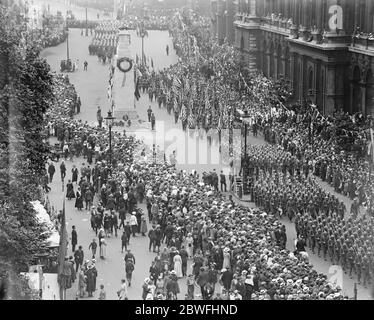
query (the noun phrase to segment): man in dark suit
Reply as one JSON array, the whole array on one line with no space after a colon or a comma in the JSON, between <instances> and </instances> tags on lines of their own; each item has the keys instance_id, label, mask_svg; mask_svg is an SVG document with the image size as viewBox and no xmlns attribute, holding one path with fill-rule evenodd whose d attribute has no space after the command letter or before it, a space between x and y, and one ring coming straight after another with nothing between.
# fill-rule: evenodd
<instances>
[{"instance_id":1,"label":"man in dark suit","mask_svg":"<svg viewBox=\"0 0 374 320\"><path fill-rule=\"evenodd\" d=\"M51 162L49 165L48 170L50 181L48 182L52 183L53 177L54 174L56 170L54 164Z\"/></svg>"},{"instance_id":2,"label":"man in dark suit","mask_svg":"<svg viewBox=\"0 0 374 320\"><path fill-rule=\"evenodd\" d=\"M222 284L227 292L229 291L231 284L231 282L233 278L233 274L230 270L225 268L220 271L222 272L221 279Z\"/></svg>"},{"instance_id":3,"label":"man in dark suit","mask_svg":"<svg viewBox=\"0 0 374 320\"><path fill-rule=\"evenodd\" d=\"M84 253L82 249L82 246L79 246L78 250L76 250L74 254L74 258L76 266L76 272L78 272L79 268L83 263L84 257Z\"/></svg>"},{"instance_id":4,"label":"man in dark suit","mask_svg":"<svg viewBox=\"0 0 374 320\"><path fill-rule=\"evenodd\" d=\"M209 274L207 270L203 267L201 267L200 270L200 272L196 282L200 287L203 300L206 300L207 296L205 288L205 286L209 281Z\"/></svg>"},{"instance_id":5,"label":"man in dark suit","mask_svg":"<svg viewBox=\"0 0 374 320\"><path fill-rule=\"evenodd\" d=\"M77 244L77 236L76 227L74 226L72 226L71 238L72 248L72 252L75 252L75 248Z\"/></svg>"}]
</instances>

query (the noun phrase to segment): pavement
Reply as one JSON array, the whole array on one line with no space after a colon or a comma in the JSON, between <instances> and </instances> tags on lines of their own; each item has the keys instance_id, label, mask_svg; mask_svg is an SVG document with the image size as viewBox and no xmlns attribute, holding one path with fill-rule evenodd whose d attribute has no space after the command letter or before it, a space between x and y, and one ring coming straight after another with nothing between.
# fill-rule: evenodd
<instances>
[{"instance_id":1,"label":"pavement","mask_svg":"<svg viewBox=\"0 0 374 320\"><path fill-rule=\"evenodd\" d=\"M167 157L177 149L178 163L178 170L197 170L200 174L205 171L227 169L221 158L215 162L211 160L218 154L219 147L217 137L213 137L210 145L206 132L191 130L183 133L180 123L175 124L173 116L169 115L165 109L159 109L155 102L150 103L147 95L142 95L141 99L137 102L135 108L140 119L147 123L147 107L151 105L157 120L154 133L146 126L140 129L125 128L131 133L143 139L145 143L151 146L154 142L164 151ZM80 64L78 71L69 74L69 78L76 88L82 102L81 113L75 117L95 125L97 105L100 105L104 115L109 106L109 101L107 100L108 66L99 62L96 56L88 56L88 46L92 37L80 36L80 29L70 29L70 55L73 60L79 59ZM120 288L120 281L125 275L119 234L118 238L108 238L107 256L105 260L97 259L98 278L97 285L104 284L107 294L107 299L117 299L116 291ZM156 254L148 252L148 238L141 236L130 240L130 247L136 258L135 270L133 276L133 284L129 291L129 299L141 299L143 281L148 275L149 267ZM167 32L157 31L151 31L145 45L145 55L153 58L156 69L161 69L176 62L178 58L173 50L172 42ZM85 259L90 257L88 246L96 234L90 229L89 215L87 211L78 212L74 207L74 200L66 201L66 212L69 236L71 232L71 226L75 224L78 234L78 244L84 247ZM317 271L327 275L332 282L338 282L346 294L353 297L353 290L355 281L342 272L339 266L335 266L312 253L308 251L310 260ZM66 59L66 42L56 47L47 49L42 52L42 56L46 58L52 69L58 73L60 60ZM63 201L62 184L59 178L59 164L57 162L55 180L51 185L50 200L57 210L61 210ZM288 239L287 248L293 251L293 240L296 236L294 224L285 218L281 220L286 226ZM137 52L141 57L141 39L131 32L132 38L131 51L134 56ZM67 179L71 178L71 170L73 163L79 168L85 160L80 158L73 161L66 161L67 171ZM370 290L358 285L358 300L370 299ZM178 281L182 291L178 299L183 299L186 292L186 279ZM265 144L261 137L257 138L249 135L248 144ZM71 300L75 298L77 282L74 287L67 292L67 299ZM199 157L205 153L207 147L211 156L204 161ZM350 209L350 200L342 195L336 195L342 199ZM126 81L126 90L134 90L132 81ZM82 64L86 59L88 63L88 72L83 71ZM329 185L322 183L323 187L330 192L336 194ZM165 52L165 48L168 43L171 49L168 57ZM253 206L253 204L241 203L248 206ZM83 299L97 299L98 291L96 297ZM146 211L144 203L141 208ZM132 96L126 98L131 100Z\"/></svg>"}]
</instances>

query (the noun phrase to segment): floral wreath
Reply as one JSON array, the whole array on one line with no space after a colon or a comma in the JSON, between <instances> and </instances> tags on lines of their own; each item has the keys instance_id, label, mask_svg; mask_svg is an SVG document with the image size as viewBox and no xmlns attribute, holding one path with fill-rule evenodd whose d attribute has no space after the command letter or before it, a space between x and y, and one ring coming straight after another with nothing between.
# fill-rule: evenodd
<instances>
[{"instance_id":1,"label":"floral wreath","mask_svg":"<svg viewBox=\"0 0 374 320\"><path fill-rule=\"evenodd\" d=\"M118 69L124 73L126 73L130 71L132 69L133 65L133 60L129 58L125 57L121 58L117 60L117 65ZM121 63L125 61L127 61L129 63L129 67L126 69L122 68Z\"/></svg>"}]
</instances>

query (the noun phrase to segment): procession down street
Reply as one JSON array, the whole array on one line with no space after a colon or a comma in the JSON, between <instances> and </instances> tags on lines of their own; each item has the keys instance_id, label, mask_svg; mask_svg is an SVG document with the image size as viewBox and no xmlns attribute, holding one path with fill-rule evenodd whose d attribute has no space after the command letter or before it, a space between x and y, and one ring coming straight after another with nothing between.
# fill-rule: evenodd
<instances>
[{"instance_id":1,"label":"procession down street","mask_svg":"<svg viewBox=\"0 0 374 320\"><path fill-rule=\"evenodd\" d=\"M88 61L88 71L84 73L82 66L77 72L69 74L69 78L76 88L82 102L81 112L75 118L97 125L96 112L98 105L104 112L109 106L106 89L107 81L106 77L108 66L98 61L97 57L88 55L87 48L90 42L90 38L82 37L79 30L71 29L70 34L71 55L81 63L86 60ZM121 254L121 242L120 237L108 240L107 260L97 262L98 274L98 283L106 285L108 299L116 299L120 279L125 276L123 258L125 254ZM147 250L149 238L140 236L133 240L130 247L137 259L134 273L133 284L129 291L129 299L137 299L141 298L143 281L148 273L150 264L155 255ZM146 41L147 53L154 61L156 69L162 69L176 62L178 58L173 50L168 57L165 52L166 45L172 47L171 40L166 32L152 31ZM74 199L66 202L66 211L68 219L68 230L70 234L72 225L76 226L78 233L78 243L83 246L87 259L91 253L88 247L95 235L90 226L90 215L87 211L79 212L74 208ZM354 285L354 281L337 266L331 265L330 261L325 261L314 254L308 249L310 261L318 271L337 281L344 283L344 292L351 295ZM165 126L165 131L174 129L179 130L181 124L175 124L171 116L163 109L159 109L155 100L151 103L145 94L140 99L136 104L136 110L141 120L147 121L147 107L151 105L157 120ZM59 72L59 62L66 53L66 43L54 48L47 49L42 53L54 71ZM51 185L52 190L49 196L52 203L60 210L62 209L63 196L61 180L57 179ZM296 237L295 226L286 219L281 219L287 229L287 248L292 250L294 246L294 241ZM221 170L220 165L209 165L199 168L191 164L177 164L178 170L197 170L200 174L204 171ZM73 161L66 161L67 173L71 172L73 163L79 168L83 163L87 163L86 159L80 158ZM331 187L321 182L325 189L339 197L349 208L352 202L347 198L335 193ZM141 41L132 32L133 52L141 52ZM370 290L358 285L358 297L364 299L370 298ZM249 145L262 145L267 144L261 136L255 138L251 135L248 142ZM187 291L185 281L180 281L181 294L182 298ZM75 288L67 291L69 299L75 299L76 292ZM143 130L136 128L133 133L141 136L144 130L150 131L150 127ZM142 209L146 210L145 205L141 205ZM131 132L131 127L125 129ZM191 260L188 267L191 268ZM129 82L127 85L132 86Z\"/></svg>"},{"instance_id":2,"label":"procession down street","mask_svg":"<svg viewBox=\"0 0 374 320\"><path fill-rule=\"evenodd\" d=\"M352 5L311 0L307 3L291 1L177 0L4 0L0 7L0 300L164 300L227 301L254 300L373 300L374 294L374 72L372 21L363 14L374 9L369 2Z\"/></svg>"}]
</instances>

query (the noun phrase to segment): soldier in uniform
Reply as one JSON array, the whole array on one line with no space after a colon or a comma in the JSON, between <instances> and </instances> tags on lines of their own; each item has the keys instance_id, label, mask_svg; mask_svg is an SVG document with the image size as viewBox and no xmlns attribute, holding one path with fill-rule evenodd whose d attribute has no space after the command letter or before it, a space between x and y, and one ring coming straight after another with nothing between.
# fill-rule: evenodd
<instances>
[{"instance_id":1,"label":"soldier in uniform","mask_svg":"<svg viewBox=\"0 0 374 320\"><path fill-rule=\"evenodd\" d=\"M353 247L350 247L348 250L347 258L349 270L349 275L352 279L352 272L355 268L355 264L354 262L355 256L355 252Z\"/></svg>"},{"instance_id":2,"label":"soldier in uniform","mask_svg":"<svg viewBox=\"0 0 374 320\"><path fill-rule=\"evenodd\" d=\"M346 270L348 262L347 258L348 256L348 252L349 250L344 238L343 237L339 239L342 245L341 256L341 263L343 270L346 274L347 271Z\"/></svg>"},{"instance_id":3,"label":"soldier in uniform","mask_svg":"<svg viewBox=\"0 0 374 320\"><path fill-rule=\"evenodd\" d=\"M363 283L363 284L366 289L367 285L367 282L370 281L370 262L369 253L367 250L368 254L363 255L362 265Z\"/></svg>"},{"instance_id":4,"label":"soldier in uniform","mask_svg":"<svg viewBox=\"0 0 374 320\"><path fill-rule=\"evenodd\" d=\"M312 223L309 229L309 246L314 254L315 254L316 238L316 224L314 223Z\"/></svg>"},{"instance_id":5,"label":"soldier in uniform","mask_svg":"<svg viewBox=\"0 0 374 320\"><path fill-rule=\"evenodd\" d=\"M326 258L327 253L328 249L328 233L326 229L324 229L322 233L321 239L321 243L323 252L323 257L325 261L327 261Z\"/></svg>"}]
</instances>

